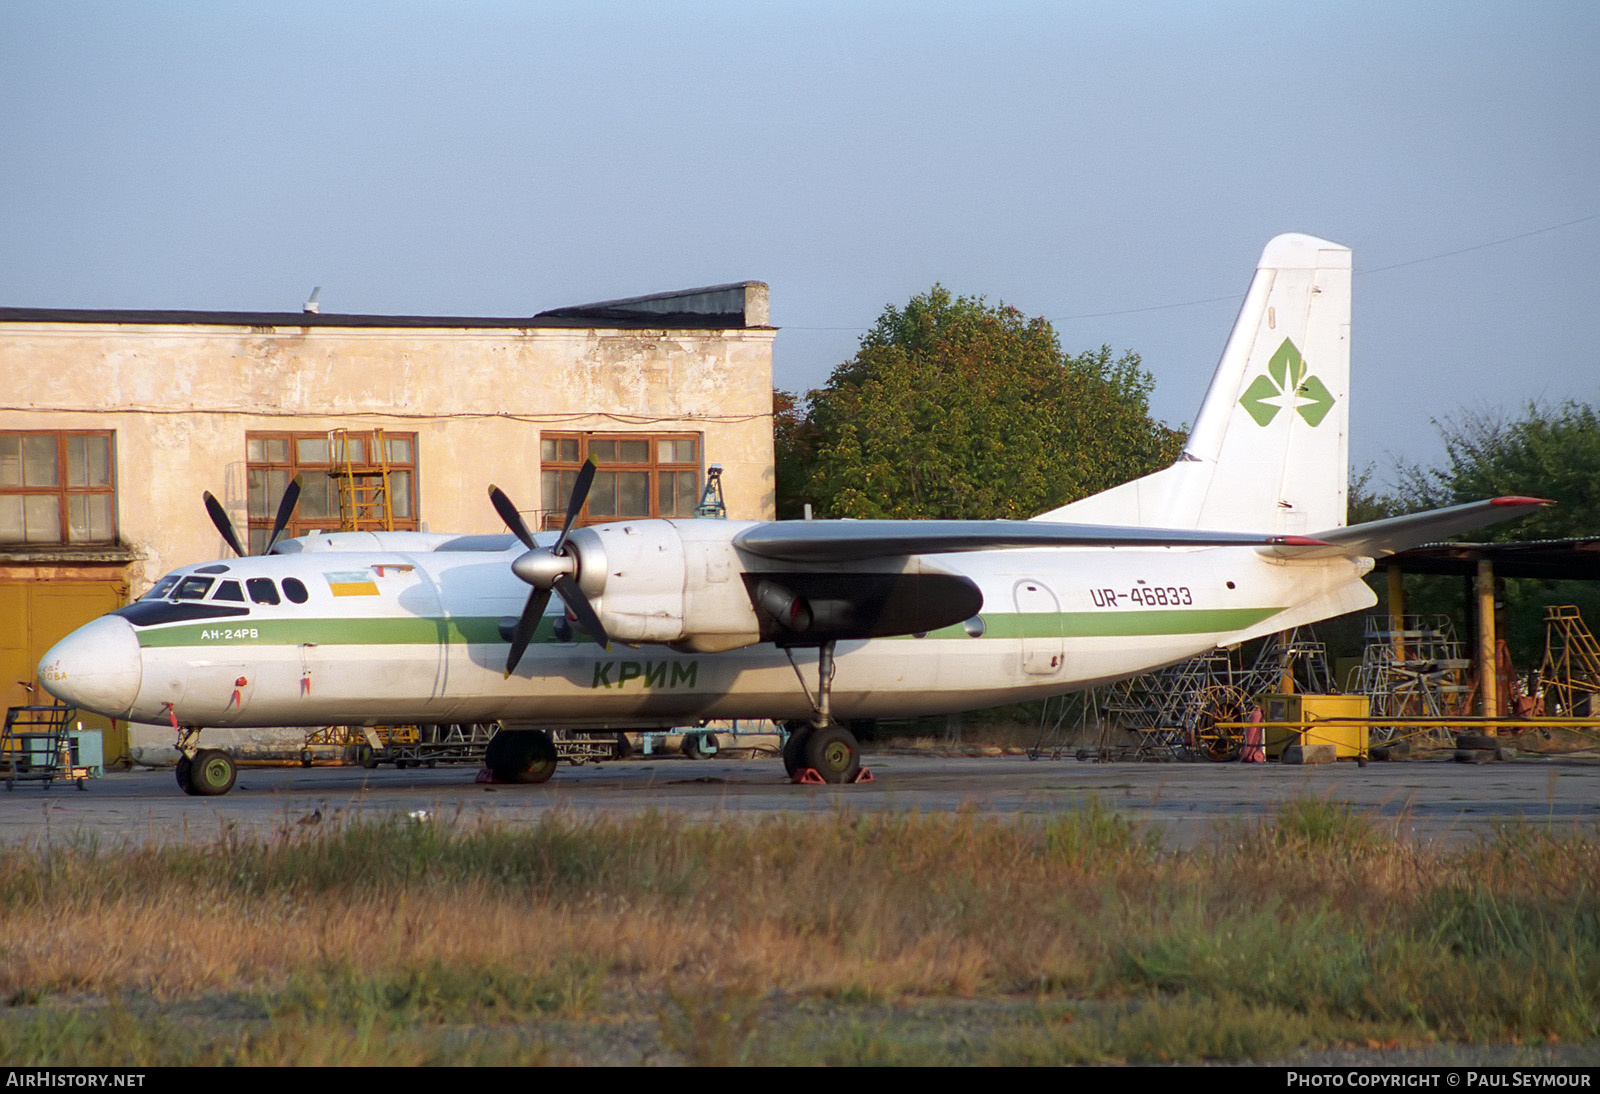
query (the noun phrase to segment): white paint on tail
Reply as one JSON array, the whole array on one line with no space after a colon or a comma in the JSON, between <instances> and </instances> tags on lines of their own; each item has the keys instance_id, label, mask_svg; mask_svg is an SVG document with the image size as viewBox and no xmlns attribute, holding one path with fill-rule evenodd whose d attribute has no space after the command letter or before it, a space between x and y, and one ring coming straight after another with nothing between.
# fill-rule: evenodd
<instances>
[{"instance_id":1,"label":"white paint on tail","mask_svg":"<svg viewBox=\"0 0 1600 1094\"><path fill-rule=\"evenodd\" d=\"M1267 244L1180 460L1162 471L1040 515L1035 520L1152 527L1305 534L1344 526L1346 519L1351 253L1348 248L1307 235L1286 233Z\"/></svg>"}]
</instances>

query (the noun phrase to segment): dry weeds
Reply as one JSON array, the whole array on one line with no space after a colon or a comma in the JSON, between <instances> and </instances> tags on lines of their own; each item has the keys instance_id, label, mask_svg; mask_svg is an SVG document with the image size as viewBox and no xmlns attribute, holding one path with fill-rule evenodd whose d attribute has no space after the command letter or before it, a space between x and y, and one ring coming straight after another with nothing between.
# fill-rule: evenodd
<instances>
[{"instance_id":1,"label":"dry weeds","mask_svg":"<svg viewBox=\"0 0 1600 1094\"><path fill-rule=\"evenodd\" d=\"M1596 834L1512 828L1470 851L1435 851L1392 838L1342 805L1292 802L1273 821L1225 826L1201 850L1178 854L1098 805L1055 820L909 815L695 824L665 815L626 820L556 817L519 829L404 820L285 832L262 842L225 838L203 848L51 845L0 851L0 936L13 940L0 964L0 1057L14 1063L511 1062L1022 1062L1279 1058L1332 1045L1463 1043L1588 1044L1600 1039L1600 849Z\"/></svg>"}]
</instances>

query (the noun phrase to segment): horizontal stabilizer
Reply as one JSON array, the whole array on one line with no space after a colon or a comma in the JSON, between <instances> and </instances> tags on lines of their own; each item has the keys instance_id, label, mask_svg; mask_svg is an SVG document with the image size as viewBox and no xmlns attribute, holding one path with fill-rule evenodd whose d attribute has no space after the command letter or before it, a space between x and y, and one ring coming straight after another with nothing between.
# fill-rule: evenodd
<instances>
[{"instance_id":1,"label":"horizontal stabilizer","mask_svg":"<svg viewBox=\"0 0 1600 1094\"><path fill-rule=\"evenodd\" d=\"M843 562L912 555L979 551L999 548L1100 547L1319 546L1321 541L1307 537L1195 530L1064 524L1033 521L885 520L816 520L773 522L755 525L734 536L735 547L763 558L795 562Z\"/></svg>"},{"instance_id":2,"label":"horizontal stabilizer","mask_svg":"<svg viewBox=\"0 0 1600 1094\"><path fill-rule=\"evenodd\" d=\"M1385 557L1413 547L1527 515L1537 508L1553 504L1550 500L1519 496L1507 496L1413 514L1404 515L1323 532L1314 537L1325 545L1313 546L1281 544L1263 549L1263 553L1291 559L1307 559L1331 557Z\"/></svg>"}]
</instances>

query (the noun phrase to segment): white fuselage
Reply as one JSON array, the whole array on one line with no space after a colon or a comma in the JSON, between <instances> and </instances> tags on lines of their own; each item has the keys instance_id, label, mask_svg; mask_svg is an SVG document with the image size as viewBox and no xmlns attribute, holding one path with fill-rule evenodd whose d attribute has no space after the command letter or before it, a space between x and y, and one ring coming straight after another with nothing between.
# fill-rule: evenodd
<instances>
[{"instance_id":1,"label":"white fuselage","mask_svg":"<svg viewBox=\"0 0 1600 1094\"><path fill-rule=\"evenodd\" d=\"M726 718L811 718L818 650L783 649L768 640L721 652L687 652L651 641L603 649L554 612L546 614L515 673L506 677L507 627L521 610L529 590L509 569L522 545L500 550L430 550L417 551L317 550L184 567L159 600L149 598L70 635L41 662L41 677L52 692L85 709L138 722L217 727L506 721L554 727L647 726ZM938 567L976 582L984 601L978 617L925 634L838 643L832 713L845 719L947 712L1066 692L1146 671L1215 648L1370 604L1365 560L1282 561L1248 548L1011 548L938 557ZM604 617L609 609L604 594L594 603Z\"/></svg>"}]
</instances>

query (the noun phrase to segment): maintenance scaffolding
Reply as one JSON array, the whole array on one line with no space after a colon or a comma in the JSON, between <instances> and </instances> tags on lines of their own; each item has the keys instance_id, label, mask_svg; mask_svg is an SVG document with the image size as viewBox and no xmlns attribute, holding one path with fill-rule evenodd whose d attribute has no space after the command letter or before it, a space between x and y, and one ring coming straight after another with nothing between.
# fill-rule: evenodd
<instances>
[{"instance_id":1,"label":"maintenance scaffolding","mask_svg":"<svg viewBox=\"0 0 1600 1094\"><path fill-rule=\"evenodd\" d=\"M1046 702L1042 715L1040 737L1030 756L1057 759L1071 749L1079 759L1222 760L1236 758L1243 742L1240 734L1217 726L1245 719L1258 693L1288 691L1327 693L1333 689L1326 648L1309 626L1267 636L1247 667L1240 648L1217 649L1152 673Z\"/></svg>"},{"instance_id":2,"label":"maintenance scaffolding","mask_svg":"<svg viewBox=\"0 0 1600 1094\"><path fill-rule=\"evenodd\" d=\"M1600 646L1582 619L1575 605L1550 605L1545 610L1546 636L1545 651L1534 689L1538 704L1537 713L1549 716L1584 717L1595 715L1600 705L1595 696L1600 695Z\"/></svg>"},{"instance_id":3,"label":"maintenance scaffolding","mask_svg":"<svg viewBox=\"0 0 1600 1094\"><path fill-rule=\"evenodd\" d=\"M1356 674L1354 691L1368 696L1370 717L1389 723L1374 726L1373 745L1379 745L1403 738L1446 746L1452 741L1447 727L1420 722L1411 727L1394 721L1407 718L1440 719L1470 715L1476 687L1472 661L1456 636L1451 618L1445 614L1392 616L1380 613L1366 618L1362 660Z\"/></svg>"}]
</instances>

